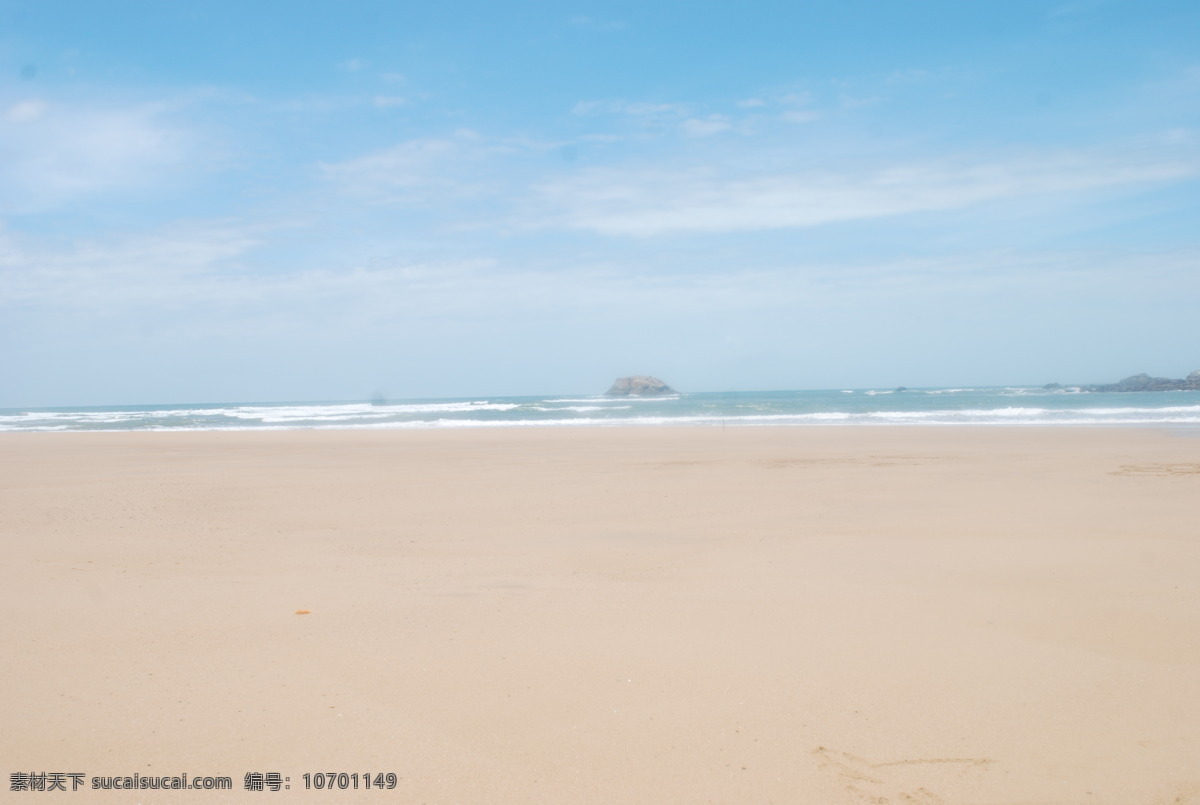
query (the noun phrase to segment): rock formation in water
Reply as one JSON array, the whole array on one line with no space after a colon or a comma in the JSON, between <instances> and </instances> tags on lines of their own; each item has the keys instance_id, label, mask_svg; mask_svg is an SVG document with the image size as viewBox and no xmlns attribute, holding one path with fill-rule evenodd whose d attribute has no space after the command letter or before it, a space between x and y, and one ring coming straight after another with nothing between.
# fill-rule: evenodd
<instances>
[{"instance_id":1,"label":"rock formation in water","mask_svg":"<svg viewBox=\"0 0 1200 805\"><path fill-rule=\"evenodd\" d=\"M662 381L652 376L636 376L624 377L617 379L606 393L607 396L654 396L671 395L679 393Z\"/></svg>"},{"instance_id":2,"label":"rock formation in water","mask_svg":"<svg viewBox=\"0 0 1200 805\"><path fill-rule=\"evenodd\" d=\"M1152 377L1143 373L1131 376L1112 384L1088 385L1078 387L1080 391L1091 392L1124 392L1200 390L1200 370L1191 372L1185 379L1176 379ZM1066 388L1060 384L1052 383L1044 387L1049 390L1057 390Z\"/></svg>"},{"instance_id":3,"label":"rock formation in water","mask_svg":"<svg viewBox=\"0 0 1200 805\"><path fill-rule=\"evenodd\" d=\"M1200 370L1191 372L1185 379L1158 378L1149 376L1143 373L1125 378L1114 384L1108 384L1084 387L1088 391L1117 392L1200 390Z\"/></svg>"}]
</instances>

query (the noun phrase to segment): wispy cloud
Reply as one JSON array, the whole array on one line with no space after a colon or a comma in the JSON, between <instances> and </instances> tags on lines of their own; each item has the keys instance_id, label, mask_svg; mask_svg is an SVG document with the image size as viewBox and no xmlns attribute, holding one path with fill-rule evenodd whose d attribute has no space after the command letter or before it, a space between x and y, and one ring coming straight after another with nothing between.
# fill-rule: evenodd
<instances>
[{"instance_id":1,"label":"wispy cloud","mask_svg":"<svg viewBox=\"0 0 1200 805\"><path fill-rule=\"evenodd\" d=\"M424 138L403 142L383 150L339 163L326 163L321 166L324 176L335 181L360 186L376 184L401 187L425 184L436 179L438 165L448 159L457 149L456 143L450 138Z\"/></svg>"},{"instance_id":2,"label":"wispy cloud","mask_svg":"<svg viewBox=\"0 0 1200 805\"><path fill-rule=\"evenodd\" d=\"M823 115L816 105L816 96L812 91L790 89L785 91L769 92L736 102L736 108L761 114L768 111L777 114L778 118L789 123L806 123L820 119Z\"/></svg>"},{"instance_id":3,"label":"wispy cloud","mask_svg":"<svg viewBox=\"0 0 1200 805\"><path fill-rule=\"evenodd\" d=\"M407 98L396 96L376 95L372 100L372 104L377 108L383 109L401 106L407 104Z\"/></svg>"},{"instance_id":4,"label":"wispy cloud","mask_svg":"<svg viewBox=\"0 0 1200 805\"><path fill-rule=\"evenodd\" d=\"M214 277L234 267L233 261L243 257L264 240L264 231L241 224L213 222L200 224L172 225L148 232L51 245L0 231L0 304L48 302L60 307L115 311L133 304L162 302L168 296L185 305L191 297L187 289L200 277ZM240 281L236 271L223 275L235 286Z\"/></svg>"},{"instance_id":5,"label":"wispy cloud","mask_svg":"<svg viewBox=\"0 0 1200 805\"><path fill-rule=\"evenodd\" d=\"M573 114L579 116L608 115L619 115L637 118L678 118L689 114L689 107L684 104L675 103L633 102L617 99L580 101L572 109Z\"/></svg>"},{"instance_id":6,"label":"wispy cloud","mask_svg":"<svg viewBox=\"0 0 1200 805\"><path fill-rule=\"evenodd\" d=\"M273 259L269 250L293 237L293 231L231 222L211 222L73 243L41 243L0 231L0 307L45 305L89 318L118 319L135 311L156 311L159 319L183 313L180 328L217 329L231 318L250 325L265 312L284 311L300 320L306 315L335 317L387 328L402 320L439 318L484 323L498 312L562 317L564 310L599 319L616 315L694 320L698 313L771 311L792 313L797 308L834 311L855 307L895 308L897 300L910 300L909 311L949 299L985 299L1000 291L1034 292L1047 303L1063 304L1081 295L1118 302L1132 293L1151 298L1200 292L1200 253L1193 248L1152 254L1093 250L1016 252L984 251L925 258L817 261L776 260L754 268L729 268L719 257L703 258L683 272L651 267L661 256L621 259L603 257L571 261L483 256L464 259L418 260L397 256L365 260L350 254L318 264L266 271L255 270L255 263ZM1137 277L1136 293L1128 284Z\"/></svg>"},{"instance_id":7,"label":"wispy cloud","mask_svg":"<svg viewBox=\"0 0 1200 805\"><path fill-rule=\"evenodd\" d=\"M183 167L198 142L195 134L165 120L162 105L151 105L106 107L28 99L11 105L0 120L0 142L4 142L4 159L0 161L0 213L40 211L110 192L160 185L171 169Z\"/></svg>"},{"instance_id":8,"label":"wispy cloud","mask_svg":"<svg viewBox=\"0 0 1200 805\"><path fill-rule=\"evenodd\" d=\"M783 120L790 123L807 123L812 122L821 118L821 113L811 110L789 110L782 113L779 117Z\"/></svg>"},{"instance_id":9,"label":"wispy cloud","mask_svg":"<svg viewBox=\"0 0 1200 805\"><path fill-rule=\"evenodd\" d=\"M713 114L702 118L689 118L681 124L682 131L688 136L695 137L702 137L717 134L731 129L733 125L728 116L717 114Z\"/></svg>"},{"instance_id":10,"label":"wispy cloud","mask_svg":"<svg viewBox=\"0 0 1200 805\"><path fill-rule=\"evenodd\" d=\"M949 210L992 201L1179 180L1196 176L1200 163L1194 155L1180 154L1170 157L1154 153L1115 154L1078 152L993 160L924 162L898 165L867 172L782 172L727 178L706 167L687 170L641 170L593 169L575 177L546 182L536 188L546 208L558 213L541 219L541 226L555 225L613 235L648 236L676 233L729 232L810 227L840 221L885 217L919 212Z\"/></svg>"},{"instance_id":11,"label":"wispy cloud","mask_svg":"<svg viewBox=\"0 0 1200 805\"><path fill-rule=\"evenodd\" d=\"M418 205L425 207L448 198L476 197L486 192L488 186L483 177L496 170L496 157L522 150L520 146L487 141L471 130L461 130L445 137L408 140L354 159L333 163L324 163L319 166L322 177L345 195L370 201Z\"/></svg>"},{"instance_id":12,"label":"wispy cloud","mask_svg":"<svg viewBox=\"0 0 1200 805\"><path fill-rule=\"evenodd\" d=\"M30 123L42 117L48 106L43 100L34 99L18 102L9 108L5 116L8 121L15 123Z\"/></svg>"}]
</instances>

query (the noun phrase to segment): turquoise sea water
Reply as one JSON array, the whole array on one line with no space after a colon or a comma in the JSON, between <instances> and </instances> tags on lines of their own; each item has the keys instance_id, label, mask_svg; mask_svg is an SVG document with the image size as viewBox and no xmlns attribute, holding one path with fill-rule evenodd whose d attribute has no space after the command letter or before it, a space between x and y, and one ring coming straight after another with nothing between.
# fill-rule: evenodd
<instances>
[{"instance_id":1,"label":"turquoise sea water","mask_svg":"<svg viewBox=\"0 0 1200 805\"><path fill-rule=\"evenodd\" d=\"M1200 391L1117 393L1096 393L1016 387L987 388L857 389L811 391L711 392L642 399L579 395L333 402L227 403L22 409L0 409L0 431L90 431L520 427L651 425L700 425L704 426L821 425L1141 425L1200 426Z\"/></svg>"}]
</instances>

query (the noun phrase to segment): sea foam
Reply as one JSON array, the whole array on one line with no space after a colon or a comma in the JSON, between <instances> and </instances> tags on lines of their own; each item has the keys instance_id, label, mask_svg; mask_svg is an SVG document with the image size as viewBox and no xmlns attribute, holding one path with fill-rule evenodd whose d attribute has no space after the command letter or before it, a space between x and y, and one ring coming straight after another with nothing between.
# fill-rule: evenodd
<instances>
[{"instance_id":1,"label":"sea foam","mask_svg":"<svg viewBox=\"0 0 1200 805\"><path fill-rule=\"evenodd\" d=\"M236 403L0 410L0 431L257 430L304 429L396 429L650 426L654 425L731 426L795 425L897 425L922 426L987 425L1158 425L1185 427L1200 425L1200 392L1064 393L1032 387L965 388L914 389L901 393L877 389L861 390L740 392L679 394L667 397L625 398L558 396L536 397L483 397L466 399L326 402Z\"/></svg>"}]
</instances>

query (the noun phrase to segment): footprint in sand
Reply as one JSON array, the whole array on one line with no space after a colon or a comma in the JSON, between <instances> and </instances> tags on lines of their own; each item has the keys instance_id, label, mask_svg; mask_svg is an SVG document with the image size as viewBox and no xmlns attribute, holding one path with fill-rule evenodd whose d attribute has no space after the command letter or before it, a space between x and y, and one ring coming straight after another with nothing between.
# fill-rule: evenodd
<instances>
[{"instance_id":1,"label":"footprint in sand","mask_svg":"<svg viewBox=\"0 0 1200 805\"><path fill-rule=\"evenodd\" d=\"M867 805L945 805L945 800L924 785L918 783L918 778L928 782L930 767L940 767L935 776L944 779L948 771L956 776L981 772L995 761L985 758L922 758L875 762L844 752L821 746L812 751L821 769L836 778L852 803Z\"/></svg>"},{"instance_id":2,"label":"footprint in sand","mask_svg":"<svg viewBox=\"0 0 1200 805\"><path fill-rule=\"evenodd\" d=\"M1123 465L1119 470L1111 472L1112 475L1125 476L1143 476L1160 477L1194 475L1200 475L1200 464L1188 463L1172 463L1164 464Z\"/></svg>"}]
</instances>

